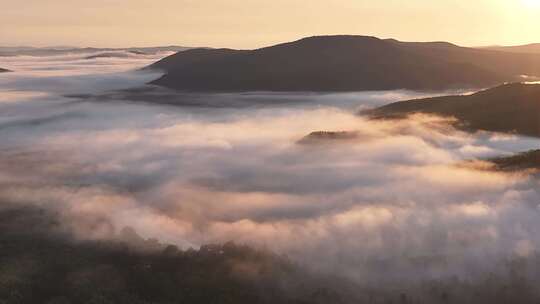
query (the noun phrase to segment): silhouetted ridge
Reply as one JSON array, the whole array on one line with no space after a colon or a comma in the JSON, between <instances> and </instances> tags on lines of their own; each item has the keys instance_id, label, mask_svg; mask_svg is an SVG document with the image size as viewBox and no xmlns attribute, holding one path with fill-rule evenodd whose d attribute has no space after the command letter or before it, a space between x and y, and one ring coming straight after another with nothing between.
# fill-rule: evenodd
<instances>
[{"instance_id":1,"label":"silhouetted ridge","mask_svg":"<svg viewBox=\"0 0 540 304\"><path fill-rule=\"evenodd\" d=\"M7 72L12 72L10 70L6 69L0 68L0 73Z\"/></svg>"},{"instance_id":2,"label":"silhouetted ridge","mask_svg":"<svg viewBox=\"0 0 540 304\"><path fill-rule=\"evenodd\" d=\"M318 143L324 141L345 141L350 140L357 139L359 136L358 132L352 131L314 131L304 137L297 142L300 144L307 144Z\"/></svg>"},{"instance_id":3,"label":"silhouetted ridge","mask_svg":"<svg viewBox=\"0 0 540 304\"><path fill-rule=\"evenodd\" d=\"M220 58L230 55L243 53L243 51L234 50L230 49L218 49L196 48L198 49L193 49L176 53L176 54L166 57L147 67L144 69L157 69L167 71L174 71L185 67L191 64L197 63L203 61L209 61Z\"/></svg>"},{"instance_id":4,"label":"silhouetted ridge","mask_svg":"<svg viewBox=\"0 0 540 304\"><path fill-rule=\"evenodd\" d=\"M405 45L422 47L426 47L447 48L463 48L459 46L452 43L447 42L443 41L421 42L403 42L396 39L385 39L384 41L390 42L393 43L400 45Z\"/></svg>"},{"instance_id":5,"label":"silhouetted ridge","mask_svg":"<svg viewBox=\"0 0 540 304\"><path fill-rule=\"evenodd\" d=\"M101 53L85 57L85 59L90 59L109 58L129 58L129 54L128 53L118 52L104 52L106 53ZM134 54L136 53L131 53Z\"/></svg>"},{"instance_id":6,"label":"silhouetted ridge","mask_svg":"<svg viewBox=\"0 0 540 304\"><path fill-rule=\"evenodd\" d=\"M494 163L498 169L508 171L520 170L527 169L540 170L540 150L533 150L506 157L500 157L489 160Z\"/></svg>"},{"instance_id":7,"label":"silhouetted ridge","mask_svg":"<svg viewBox=\"0 0 540 304\"><path fill-rule=\"evenodd\" d=\"M540 85L532 84L513 83L499 86L488 90L481 91L471 95L461 96L448 96L397 102L375 109L361 112L375 118L391 118L402 117L414 113L428 113L456 117L466 127L473 130L482 130L515 133L531 136L540 137Z\"/></svg>"},{"instance_id":8,"label":"silhouetted ridge","mask_svg":"<svg viewBox=\"0 0 540 304\"><path fill-rule=\"evenodd\" d=\"M462 87L480 87L491 86L509 81L517 81L521 75L533 75L540 76L540 55L517 54L461 47L445 42L403 42L366 36L317 36L249 51L238 51L225 49L215 50L195 50L179 53L158 62L150 67L164 70L167 74L151 83L179 90L200 91L343 91L410 89L423 90Z\"/></svg>"},{"instance_id":9,"label":"silhouetted ridge","mask_svg":"<svg viewBox=\"0 0 540 304\"><path fill-rule=\"evenodd\" d=\"M540 43L534 43L532 44L521 45L515 46L493 46L483 48L492 50L517 53L539 54L540 54Z\"/></svg>"}]
</instances>

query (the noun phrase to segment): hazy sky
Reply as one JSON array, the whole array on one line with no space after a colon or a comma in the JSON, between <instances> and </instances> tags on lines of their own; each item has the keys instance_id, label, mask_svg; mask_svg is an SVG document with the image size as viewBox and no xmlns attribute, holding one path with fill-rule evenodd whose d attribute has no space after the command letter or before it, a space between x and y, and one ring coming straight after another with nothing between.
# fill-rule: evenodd
<instances>
[{"instance_id":1,"label":"hazy sky","mask_svg":"<svg viewBox=\"0 0 540 304\"><path fill-rule=\"evenodd\" d=\"M418 41L444 40L463 45L520 44L540 41L540 0L320 0L111 0L0 0L0 45L27 45L140 46L174 44L193 46L223 46L239 48L253 48L313 35L326 34L358 34Z\"/></svg>"}]
</instances>

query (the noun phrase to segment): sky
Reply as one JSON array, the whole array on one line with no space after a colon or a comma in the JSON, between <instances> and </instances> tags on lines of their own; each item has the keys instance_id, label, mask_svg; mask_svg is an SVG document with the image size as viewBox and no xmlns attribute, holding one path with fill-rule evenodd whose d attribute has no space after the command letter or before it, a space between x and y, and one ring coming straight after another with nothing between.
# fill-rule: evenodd
<instances>
[{"instance_id":1,"label":"sky","mask_svg":"<svg viewBox=\"0 0 540 304\"><path fill-rule=\"evenodd\" d=\"M513 45L540 42L540 0L368 0L196 0L25 0L23 5L20 0L0 0L0 46L28 45L37 46L52 46L63 45L113 47L171 45L247 48L256 48L308 36L328 34L359 34L410 41L447 41L466 46L503 45Z\"/></svg>"}]
</instances>

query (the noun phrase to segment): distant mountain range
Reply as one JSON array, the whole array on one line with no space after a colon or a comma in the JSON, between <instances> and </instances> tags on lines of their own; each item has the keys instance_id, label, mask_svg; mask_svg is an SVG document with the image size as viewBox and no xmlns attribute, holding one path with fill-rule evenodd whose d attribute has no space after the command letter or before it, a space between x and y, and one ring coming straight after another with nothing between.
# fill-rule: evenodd
<instances>
[{"instance_id":1,"label":"distant mountain range","mask_svg":"<svg viewBox=\"0 0 540 304\"><path fill-rule=\"evenodd\" d=\"M485 47L482 49L484 49L509 52L519 53L540 54L540 43L535 43L531 44L516 46L495 46Z\"/></svg>"},{"instance_id":2,"label":"distant mountain range","mask_svg":"<svg viewBox=\"0 0 540 304\"><path fill-rule=\"evenodd\" d=\"M482 130L520 134L530 136L540 137L540 84L529 84L516 83L503 85L467 96L450 96L421 99L397 102L378 108L361 112L377 119L401 118L414 113L423 113L452 116L458 119L461 126L471 130Z\"/></svg>"},{"instance_id":3,"label":"distant mountain range","mask_svg":"<svg viewBox=\"0 0 540 304\"><path fill-rule=\"evenodd\" d=\"M523 75L540 77L540 54L527 54L461 47L445 42L402 42L391 39L382 40L374 37L360 36L318 36L255 50L209 49L195 49L175 54L148 67L162 70L167 74L151 83L179 90L194 91L351 91L405 89L422 90L431 90L468 87L473 88L487 87L510 81L519 81Z\"/></svg>"},{"instance_id":4,"label":"distant mountain range","mask_svg":"<svg viewBox=\"0 0 540 304\"><path fill-rule=\"evenodd\" d=\"M46 47L42 48L26 47L0 47L0 57L21 56L34 56L38 57L45 56L53 56L57 55L76 54L122 51L143 54L154 54L160 52L178 52L190 49L189 47L177 46L147 47L112 48L95 48L91 47L85 48L69 47L65 47Z\"/></svg>"},{"instance_id":5,"label":"distant mountain range","mask_svg":"<svg viewBox=\"0 0 540 304\"><path fill-rule=\"evenodd\" d=\"M145 55L150 54L140 51L115 51L113 52L107 52L99 53L85 57L85 59L90 59L109 58L129 58L130 56L137 55Z\"/></svg>"}]
</instances>

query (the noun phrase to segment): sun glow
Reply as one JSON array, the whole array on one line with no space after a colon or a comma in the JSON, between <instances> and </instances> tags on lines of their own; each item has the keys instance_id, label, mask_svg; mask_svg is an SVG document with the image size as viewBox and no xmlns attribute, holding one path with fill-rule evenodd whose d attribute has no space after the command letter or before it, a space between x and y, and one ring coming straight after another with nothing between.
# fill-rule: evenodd
<instances>
[{"instance_id":1,"label":"sun glow","mask_svg":"<svg viewBox=\"0 0 540 304\"><path fill-rule=\"evenodd\" d=\"M529 8L540 8L540 0L522 0L523 4Z\"/></svg>"}]
</instances>

